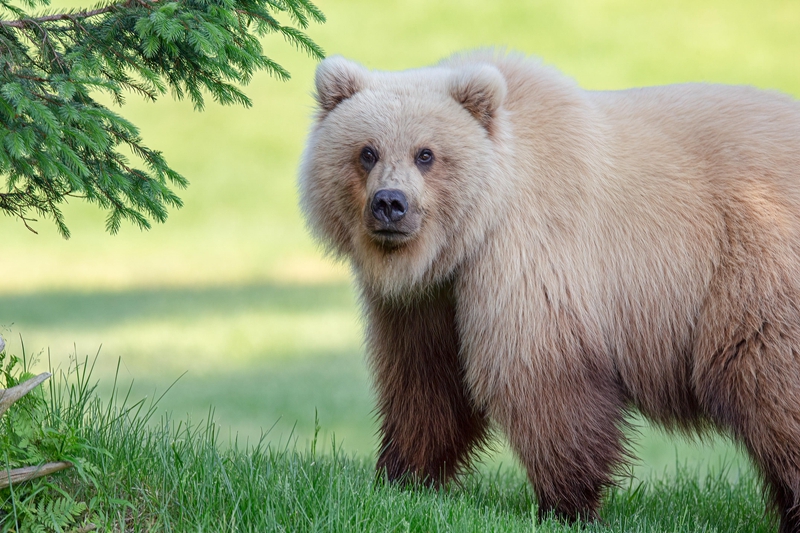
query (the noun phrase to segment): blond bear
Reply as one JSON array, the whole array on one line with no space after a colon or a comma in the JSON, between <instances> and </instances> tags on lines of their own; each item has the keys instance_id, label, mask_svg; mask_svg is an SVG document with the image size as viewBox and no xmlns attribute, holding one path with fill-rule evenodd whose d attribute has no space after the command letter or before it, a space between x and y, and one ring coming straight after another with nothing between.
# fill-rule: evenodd
<instances>
[{"instance_id":1,"label":"blond bear","mask_svg":"<svg viewBox=\"0 0 800 533\"><path fill-rule=\"evenodd\" d=\"M333 254L349 261L360 289L367 325L367 348L377 394L381 441L377 468L391 480L412 478L438 485L460 473L486 441L491 426L503 431L527 471L543 516L551 511L566 519L595 519L603 493L628 457L624 417L634 409L665 428L701 432L714 428L742 443L760 470L783 532L800 532L800 103L787 96L746 87L692 84L613 91L587 91L557 72L525 57L482 52L456 56L432 67L400 72L373 72L338 56L324 60L316 73L317 114L302 161L300 184L302 208L314 234Z\"/></svg>"}]
</instances>

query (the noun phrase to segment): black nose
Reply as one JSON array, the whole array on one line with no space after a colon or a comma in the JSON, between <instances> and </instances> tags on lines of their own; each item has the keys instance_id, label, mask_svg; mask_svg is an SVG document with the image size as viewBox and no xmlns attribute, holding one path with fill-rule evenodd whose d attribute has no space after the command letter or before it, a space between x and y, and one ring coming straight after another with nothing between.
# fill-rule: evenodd
<instances>
[{"instance_id":1,"label":"black nose","mask_svg":"<svg viewBox=\"0 0 800 533\"><path fill-rule=\"evenodd\" d=\"M384 223L397 222L404 217L408 209L408 202L404 193L399 190L391 189L383 189L376 192L371 203L371 210L374 217L379 221Z\"/></svg>"}]
</instances>

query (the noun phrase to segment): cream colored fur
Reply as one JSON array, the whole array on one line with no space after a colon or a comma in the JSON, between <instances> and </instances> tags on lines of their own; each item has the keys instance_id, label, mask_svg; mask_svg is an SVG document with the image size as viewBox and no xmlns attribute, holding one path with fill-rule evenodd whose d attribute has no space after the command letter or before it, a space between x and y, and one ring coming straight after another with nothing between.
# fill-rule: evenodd
<instances>
[{"instance_id":1,"label":"cream colored fur","mask_svg":"<svg viewBox=\"0 0 800 533\"><path fill-rule=\"evenodd\" d=\"M796 531L800 463L800 104L786 95L745 87L693 84L603 92L586 91L556 71L524 57L482 52L456 56L434 67L397 73L371 72L341 58L328 59L319 66L317 81L320 109L303 158L300 185L303 208L313 232L335 255L348 259L365 293L389 300L413 300L444 283L452 283L464 383L473 403L505 431L527 469L541 502L570 514L555 468L613 469L622 459L621 450L608 452L607 465L593 465L592 446L603 448L603 424L619 427L630 405L668 428L719 428L740 438L762 469L780 512L783 531ZM386 187L404 190L423 221L419 233L395 250L377 246L362 222L371 194ZM358 154L365 142L377 145L383 158L367 176L358 168ZM413 165L414 151L425 146L436 155L434 170L424 175ZM586 453L569 444L584 442ZM589 488L606 486L601 478Z\"/></svg>"}]
</instances>

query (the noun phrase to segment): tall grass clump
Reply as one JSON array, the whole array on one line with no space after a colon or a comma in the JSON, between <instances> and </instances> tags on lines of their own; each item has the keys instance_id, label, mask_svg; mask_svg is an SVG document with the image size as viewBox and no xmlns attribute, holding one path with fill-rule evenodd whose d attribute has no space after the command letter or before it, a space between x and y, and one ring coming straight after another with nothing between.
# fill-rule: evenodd
<instances>
[{"instance_id":1,"label":"tall grass clump","mask_svg":"<svg viewBox=\"0 0 800 533\"><path fill-rule=\"evenodd\" d=\"M56 372L44 387L15 403L2 419L3 469L7 472L24 464L69 461L73 467L58 473L0 489L0 530L7 532L30 531L151 531L236 532L407 531L582 531L581 526L535 521L537 508L526 480L517 470L475 471L460 483L438 490L420 487L390 485L375 477L372 460L345 454L334 442L321 454L316 437L302 450L294 439L280 444L268 441L269 431L256 442L241 442L235 437L222 441L212 410L204 421L179 420L158 411L158 398L132 400L129 389L114 387L109 400L101 400L91 379L91 363L73 361L68 369ZM611 492L603 510L603 522L587 526L590 531L664 531L677 532L770 531L775 528L764 515L757 481L747 472L733 483L725 471L702 478L681 468L674 477L635 482ZM0 371L6 389L29 377L26 359L1 355Z\"/></svg>"}]
</instances>

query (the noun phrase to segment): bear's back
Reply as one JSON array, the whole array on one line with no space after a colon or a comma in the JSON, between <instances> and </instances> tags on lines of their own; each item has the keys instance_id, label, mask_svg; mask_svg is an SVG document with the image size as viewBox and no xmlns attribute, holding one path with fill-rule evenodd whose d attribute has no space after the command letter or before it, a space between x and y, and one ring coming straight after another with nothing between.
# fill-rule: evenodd
<instances>
[{"instance_id":1,"label":"bear's back","mask_svg":"<svg viewBox=\"0 0 800 533\"><path fill-rule=\"evenodd\" d=\"M800 103L785 95L744 86L733 86L706 84L683 84L617 91L588 93L601 109L621 141L615 146L622 156L632 157L636 154L660 154L665 161L683 160L691 164L717 187L731 188L730 180L768 180L781 189L783 195L800 196L798 170L800 166Z\"/></svg>"}]
</instances>

